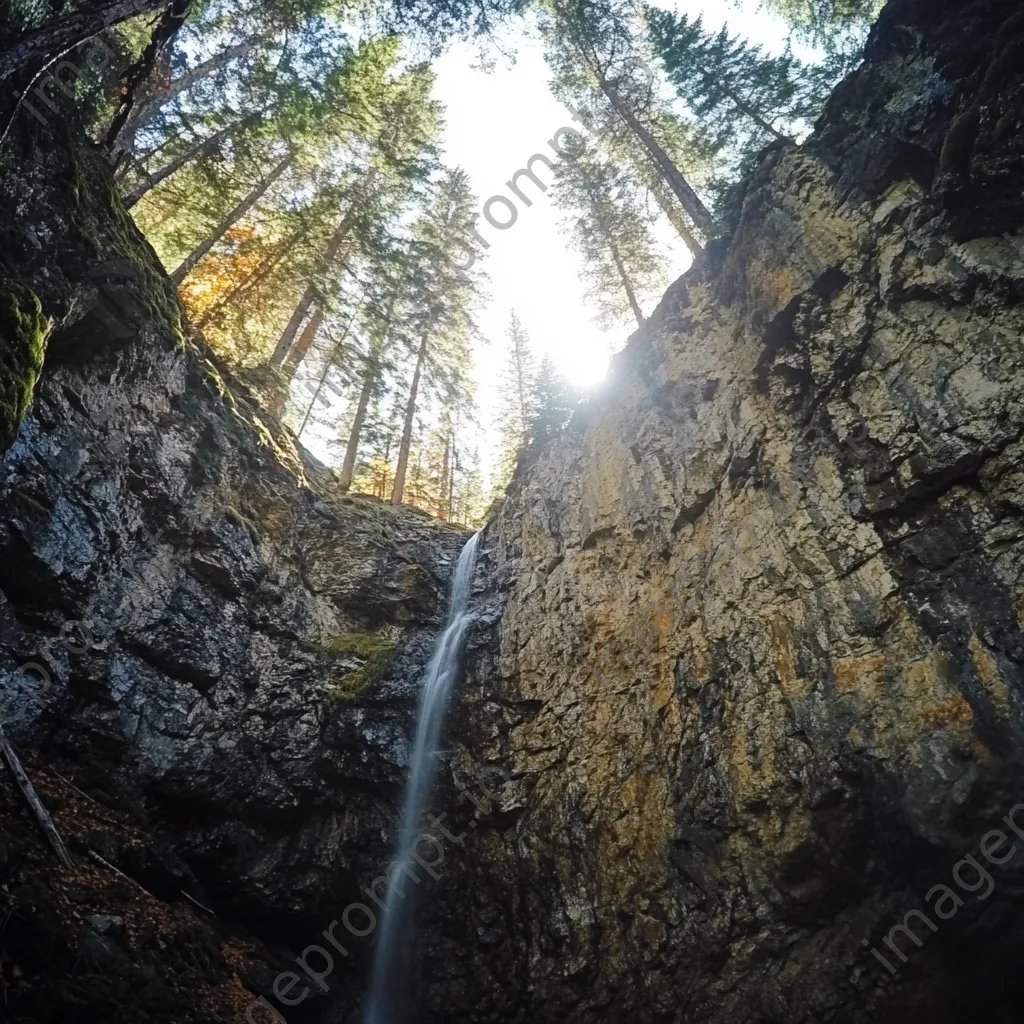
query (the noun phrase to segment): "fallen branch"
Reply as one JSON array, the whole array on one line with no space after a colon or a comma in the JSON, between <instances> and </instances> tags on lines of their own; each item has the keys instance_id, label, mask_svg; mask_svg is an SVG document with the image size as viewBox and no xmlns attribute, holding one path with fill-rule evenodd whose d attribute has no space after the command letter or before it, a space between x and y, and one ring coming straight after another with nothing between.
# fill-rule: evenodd
<instances>
[{"instance_id":1,"label":"fallen branch","mask_svg":"<svg viewBox=\"0 0 1024 1024\"><path fill-rule=\"evenodd\" d=\"M94 798L90 796L58 772L53 772L56 778L60 779L64 783L84 798L104 810L109 812L109 808L102 804Z\"/></svg>"},{"instance_id":2,"label":"fallen branch","mask_svg":"<svg viewBox=\"0 0 1024 1024\"><path fill-rule=\"evenodd\" d=\"M126 874L105 859L94 850L89 849L88 853L92 859L153 899L159 899L157 897L132 877Z\"/></svg>"},{"instance_id":3,"label":"fallen branch","mask_svg":"<svg viewBox=\"0 0 1024 1024\"><path fill-rule=\"evenodd\" d=\"M71 857L47 810L43 805L9 742L0 726L0 751L14 781L37 826L65 868L69 870L72 866Z\"/></svg>"},{"instance_id":4,"label":"fallen branch","mask_svg":"<svg viewBox=\"0 0 1024 1024\"><path fill-rule=\"evenodd\" d=\"M215 912L205 906L188 894L185 890L181 890L183 896L200 909L212 916L216 917Z\"/></svg>"}]
</instances>

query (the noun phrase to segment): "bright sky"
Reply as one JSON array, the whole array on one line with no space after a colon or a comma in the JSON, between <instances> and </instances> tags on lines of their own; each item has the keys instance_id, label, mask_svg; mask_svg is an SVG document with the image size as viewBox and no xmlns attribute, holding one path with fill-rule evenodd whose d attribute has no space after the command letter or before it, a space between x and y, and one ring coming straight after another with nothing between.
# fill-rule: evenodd
<instances>
[{"instance_id":1,"label":"bright sky","mask_svg":"<svg viewBox=\"0 0 1024 1024\"><path fill-rule=\"evenodd\" d=\"M604 376L610 355L622 347L632 328L603 332L592 321L593 310L584 305L580 259L567 245L566 233L559 225L561 212L525 178L519 182L534 204L528 208L518 201L519 217L508 230L496 230L481 217L477 228L490 245L482 265L490 277L490 299L479 321L488 343L476 350L480 423L489 436L479 450L486 474L497 441L493 433L496 384L504 364L509 313L514 307L527 330L536 356L549 354L562 374L581 386L593 385ZM482 205L491 195L502 194L514 199L505 184L533 153L554 156L547 142L561 126L576 127L568 110L552 97L548 88L549 75L539 41L518 34L509 42L516 52L515 64L497 54L497 66L489 72L473 67L479 61L476 47L462 43L452 48L434 65L438 76L434 97L446 106L445 160L466 170ZM775 53L783 49L787 30L780 20L757 9L757 0L735 5L719 0L682 0L677 4L657 4L695 16L703 12L706 26L716 30L724 23ZM662 233L668 252L667 281L675 280L691 264L688 253L669 228ZM533 166L543 180L550 181L551 173L539 161ZM492 211L499 220L508 216L500 203ZM649 300L644 313L652 312L655 301Z\"/></svg>"},{"instance_id":2,"label":"bright sky","mask_svg":"<svg viewBox=\"0 0 1024 1024\"><path fill-rule=\"evenodd\" d=\"M517 199L518 219L506 230L495 229L481 216L476 227L490 245L481 264L490 278L489 299L478 321L487 343L476 346L477 402L481 429L479 451L486 487L499 441L494 427L497 382L504 368L510 310L515 309L529 334L537 362L547 353L567 378L580 386L592 386L604 376L610 356L622 347L635 325L604 332L592 322L593 310L585 304L580 259L568 246L567 232L559 226L563 214L524 177L519 183L534 202L529 208ZM433 97L445 105L446 129L443 138L445 163L466 169L481 209L489 197L500 194L515 199L505 184L535 152L554 157L547 143L561 126L577 128L568 110L551 96L542 47L535 34L520 20L508 32L502 44L514 61L492 49L493 71L480 69L477 45L456 44L434 63L437 78ZM727 22L731 29L776 54L784 49L789 28L779 19L758 9L760 0L653 0L659 6L693 15L703 14L706 27L715 31ZM666 252L666 284L678 278L690 265L689 254L667 222L659 235ZM336 432L312 425L302 440L320 457L337 462L323 443ZM542 180L550 182L552 173L539 161L533 166ZM646 296L645 313L652 312L659 296ZM507 210L499 204L492 213L503 220Z\"/></svg>"}]
</instances>

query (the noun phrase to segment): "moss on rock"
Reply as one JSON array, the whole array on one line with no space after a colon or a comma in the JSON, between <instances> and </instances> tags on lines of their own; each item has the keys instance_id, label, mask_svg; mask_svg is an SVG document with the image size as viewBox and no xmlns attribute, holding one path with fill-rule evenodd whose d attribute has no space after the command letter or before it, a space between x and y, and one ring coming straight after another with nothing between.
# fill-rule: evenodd
<instances>
[{"instance_id":1,"label":"moss on rock","mask_svg":"<svg viewBox=\"0 0 1024 1024\"><path fill-rule=\"evenodd\" d=\"M0 450L5 449L16 440L21 423L30 406L35 386L42 368L49 322L43 313L39 298L29 289L17 283L0 286Z\"/></svg>"},{"instance_id":2,"label":"moss on rock","mask_svg":"<svg viewBox=\"0 0 1024 1024\"><path fill-rule=\"evenodd\" d=\"M228 506L225 511L226 518L248 533L254 545L258 547L261 542L261 537L258 529L254 521L232 506Z\"/></svg>"},{"instance_id":3,"label":"moss on rock","mask_svg":"<svg viewBox=\"0 0 1024 1024\"><path fill-rule=\"evenodd\" d=\"M168 328L180 344L184 342L182 309L175 287L164 271L154 250L125 208L118 188L108 167L96 152L82 146L70 145L69 150L71 161L71 198L76 207L75 218L76 227L101 261L129 261L131 268L127 275L127 285L136 314L141 318L148 317ZM99 271L108 266L117 273L121 264L100 263ZM130 314L134 310L122 308L121 312Z\"/></svg>"},{"instance_id":4,"label":"moss on rock","mask_svg":"<svg viewBox=\"0 0 1024 1024\"><path fill-rule=\"evenodd\" d=\"M362 665L346 673L332 691L332 696L337 699L353 699L380 681L392 662L397 646L396 642L386 637L368 633L348 633L334 638L326 646L326 653L334 657L353 656L365 659Z\"/></svg>"}]
</instances>

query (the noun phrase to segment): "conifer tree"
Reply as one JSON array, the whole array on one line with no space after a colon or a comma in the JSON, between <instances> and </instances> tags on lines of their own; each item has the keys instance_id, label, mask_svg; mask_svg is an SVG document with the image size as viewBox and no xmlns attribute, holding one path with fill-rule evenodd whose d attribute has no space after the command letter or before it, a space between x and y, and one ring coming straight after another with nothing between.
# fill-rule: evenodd
<instances>
[{"instance_id":1,"label":"conifer tree","mask_svg":"<svg viewBox=\"0 0 1024 1024\"><path fill-rule=\"evenodd\" d=\"M694 113L718 135L724 137L735 130L738 122L744 125L744 134L758 133L768 139L793 141L778 125L787 128L809 114L799 82L799 64L791 54L771 58L760 48L730 34L726 26L714 34L704 29L702 16L695 19L648 7L645 12L652 46L664 65L669 79Z\"/></svg>"},{"instance_id":2,"label":"conifer tree","mask_svg":"<svg viewBox=\"0 0 1024 1024\"><path fill-rule=\"evenodd\" d=\"M503 371L498 386L497 426L500 439L499 457L496 471L499 487L504 486L511 478L520 452L528 444L535 411L533 406L536 369L527 333L513 310L511 314L507 333L508 345Z\"/></svg>"},{"instance_id":3,"label":"conifer tree","mask_svg":"<svg viewBox=\"0 0 1024 1024\"><path fill-rule=\"evenodd\" d=\"M619 0L549 0L545 32L548 43L548 61L554 72L556 93L594 96L598 93L624 127L629 131L675 197L698 236L706 240L714 234L715 224L712 214L665 145L656 122L648 115L656 104L652 88L638 84L634 75L642 55L637 49L632 9Z\"/></svg>"},{"instance_id":4,"label":"conifer tree","mask_svg":"<svg viewBox=\"0 0 1024 1024\"><path fill-rule=\"evenodd\" d=\"M360 162L362 166L345 191L343 213L310 270L310 277L278 340L270 363L294 370L306 353L311 332L323 316L331 279L345 270L357 250L365 247L366 235L398 204L404 203L433 167L432 144L440 125L438 106L429 99L434 77L427 69L419 66L394 79L391 74L399 55L397 39L365 45L359 51L352 76L336 83L341 123L361 143ZM304 322L307 330L299 333Z\"/></svg>"},{"instance_id":5,"label":"conifer tree","mask_svg":"<svg viewBox=\"0 0 1024 1024\"><path fill-rule=\"evenodd\" d=\"M637 44L642 35L633 28L631 11L620 4L601 5L579 0L547 0L549 12L543 23L554 94L568 105L575 119L599 140L601 147L625 168L629 167L693 254L700 253L712 227L710 213L695 190L706 180L716 161L715 143L710 134L672 109L653 87L644 68L644 53Z\"/></svg>"},{"instance_id":6,"label":"conifer tree","mask_svg":"<svg viewBox=\"0 0 1024 1024\"><path fill-rule=\"evenodd\" d=\"M176 284L180 284L196 266L226 234L234 226L251 211L267 192L295 162L296 154L294 149L291 148L275 163L271 170L246 193L221 219L207 236L188 254L171 274L171 280Z\"/></svg>"},{"instance_id":7,"label":"conifer tree","mask_svg":"<svg viewBox=\"0 0 1024 1024\"><path fill-rule=\"evenodd\" d=\"M541 443L557 434L567 425L580 401L582 396L579 390L571 385L556 369L550 357L545 356L541 362L533 389L533 405L535 412L531 432L533 442Z\"/></svg>"},{"instance_id":8,"label":"conifer tree","mask_svg":"<svg viewBox=\"0 0 1024 1024\"><path fill-rule=\"evenodd\" d=\"M366 338L364 349L359 352L360 367L356 372L358 380L358 393L354 398L339 482L340 489L344 492L351 488L359 470L359 452L371 406L386 386L385 375L394 375L400 355L399 341L402 336L400 320L404 310L402 299L405 283L406 264L403 252L391 250L371 261L368 284L357 314L361 334Z\"/></svg>"},{"instance_id":9,"label":"conifer tree","mask_svg":"<svg viewBox=\"0 0 1024 1024\"><path fill-rule=\"evenodd\" d=\"M772 141L793 141L794 136L806 130L820 112L834 84L834 67L828 62L814 67L798 60L788 51L780 56L770 56L759 47L730 34L726 26L716 33L706 31L701 18L691 19L653 8L645 9L651 42L679 96L717 139L717 148L732 151L734 167Z\"/></svg>"},{"instance_id":10,"label":"conifer tree","mask_svg":"<svg viewBox=\"0 0 1024 1024\"><path fill-rule=\"evenodd\" d=\"M844 49L851 38L856 38L862 43L866 30L877 17L885 0L761 0L764 8L784 19L801 38L831 52Z\"/></svg>"},{"instance_id":11,"label":"conifer tree","mask_svg":"<svg viewBox=\"0 0 1024 1024\"><path fill-rule=\"evenodd\" d=\"M568 213L567 222L571 229L572 244L583 257L584 271L580 276L591 284L586 295L596 306L598 323L606 327L618 326L631 316L640 327L646 322L641 302L652 291L659 290L664 280L663 263L653 233L651 220L638 197L635 182L588 146L577 154L561 158L556 166L555 202Z\"/></svg>"},{"instance_id":12,"label":"conifer tree","mask_svg":"<svg viewBox=\"0 0 1024 1024\"><path fill-rule=\"evenodd\" d=\"M480 273L463 270L467 256L480 248L473 235L474 200L465 171L451 170L436 184L429 204L414 226L412 254L414 265L408 295L411 308L407 327L417 346L407 398L391 503L399 506L403 501L414 424L422 387L426 393L440 396L448 406L467 405L470 391L468 342L476 331L474 315Z\"/></svg>"}]
</instances>

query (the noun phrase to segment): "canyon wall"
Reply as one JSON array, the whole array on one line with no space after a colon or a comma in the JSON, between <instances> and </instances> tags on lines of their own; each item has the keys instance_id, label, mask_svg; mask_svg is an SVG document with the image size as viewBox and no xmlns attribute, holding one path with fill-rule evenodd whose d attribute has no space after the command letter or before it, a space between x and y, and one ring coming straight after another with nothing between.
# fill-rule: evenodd
<instances>
[{"instance_id":1,"label":"canyon wall","mask_svg":"<svg viewBox=\"0 0 1024 1024\"><path fill-rule=\"evenodd\" d=\"M510 775L487 830L467 832L459 865L442 880L422 942L424 996L434 1021L839 1022L1008 1020L1019 1016L1024 884L1024 805L1009 826L1001 820L1024 799L1024 633L1024 475L1024 236L1024 18L1015 2L891 2L873 33L864 66L840 87L808 143L770 152L749 184L738 223L680 280L614 363L607 384L559 438L527 456L484 543L495 603L477 633L454 731L456 780L492 764ZM967 865L952 869L988 838L993 891Z\"/></svg>"},{"instance_id":2,"label":"canyon wall","mask_svg":"<svg viewBox=\"0 0 1024 1024\"><path fill-rule=\"evenodd\" d=\"M0 969L7 1019L46 1022L103 1019L115 1024L238 1020L251 992L269 992L276 972L318 935L388 862L414 723L418 679L444 615L449 579L466 532L372 498L340 496L332 474L316 464L195 337L186 340L173 287L117 200L101 153L63 123L42 127L19 117L1 153L0 206L3 214L0 349L13 400L5 404L0 469L0 670L4 678L3 721L71 847L76 869L62 875L5 781L0 788L0 899L7 924L0 939ZM333 980L349 1006L358 1000L370 942L357 943ZM290 1019L318 1019L326 1000L310 998Z\"/></svg>"}]
</instances>

